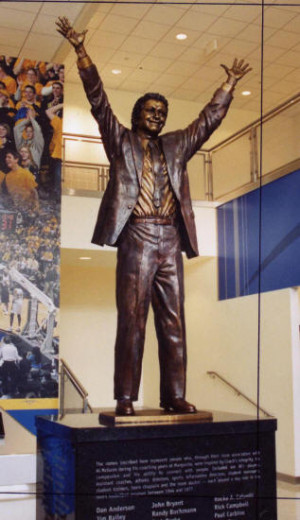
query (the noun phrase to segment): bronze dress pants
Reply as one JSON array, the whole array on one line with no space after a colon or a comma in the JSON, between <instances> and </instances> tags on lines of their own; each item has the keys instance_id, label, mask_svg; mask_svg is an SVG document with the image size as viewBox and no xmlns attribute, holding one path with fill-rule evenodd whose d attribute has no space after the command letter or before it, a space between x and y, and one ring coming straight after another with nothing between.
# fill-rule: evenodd
<instances>
[{"instance_id":1,"label":"bronze dress pants","mask_svg":"<svg viewBox=\"0 0 300 520\"><path fill-rule=\"evenodd\" d=\"M129 222L123 232L118 249L117 274L117 298L118 320L115 353L114 397L118 400L125 399L137 400L141 375L146 323L150 302L153 306L159 349L160 377L160 397L162 406L174 398L184 398L186 382L186 344L184 310L183 263L180 245L180 238L177 225L167 225L148 223L133 223Z\"/></svg>"}]
</instances>

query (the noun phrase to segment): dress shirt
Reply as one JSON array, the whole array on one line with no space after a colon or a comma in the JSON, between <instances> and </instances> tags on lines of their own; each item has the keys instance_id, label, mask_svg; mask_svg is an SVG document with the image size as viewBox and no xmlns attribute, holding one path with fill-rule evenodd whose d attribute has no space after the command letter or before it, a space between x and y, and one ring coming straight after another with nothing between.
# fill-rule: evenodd
<instances>
[{"instance_id":1,"label":"dress shirt","mask_svg":"<svg viewBox=\"0 0 300 520\"><path fill-rule=\"evenodd\" d=\"M141 190L137 202L133 211L133 215L140 217L154 216L163 217L175 216L176 208L176 201L169 180L166 162L158 140L153 140L143 139L142 143L144 154Z\"/></svg>"}]
</instances>

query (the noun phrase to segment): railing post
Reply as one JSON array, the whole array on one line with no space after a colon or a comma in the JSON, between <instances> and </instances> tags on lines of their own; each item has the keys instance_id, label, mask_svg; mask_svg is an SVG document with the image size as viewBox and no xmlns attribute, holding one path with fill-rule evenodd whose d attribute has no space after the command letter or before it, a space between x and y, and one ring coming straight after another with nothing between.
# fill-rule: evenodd
<instances>
[{"instance_id":1,"label":"railing post","mask_svg":"<svg viewBox=\"0 0 300 520\"><path fill-rule=\"evenodd\" d=\"M64 365L62 364L60 364L60 377L59 396L59 414L61 418L64 416L64 412L65 392L65 378Z\"/></svg>"},{"instance_id":2,"label":"railing post","mask_svg":"<svg viewBox=\"0 0 300 520\"><path fill-rule=\"evenodd\" d=\"M65 178L65 170L66 152L66 148L65 143L66 139L63 135L62 142L62 154L61 171L61 182L63 185Z\"/></svg>"},{"instance_id":3,"label":"railing post","mask_svg":"<svg viewBox=\"0 0 300 520\"><path fill-rule=\"evenodd\" d=\"M102 171L101 165L98 169L97 182L97 190L98 192L101 191L101 172L102 174L101 169Z\"/></svg>"},{"instance_id":4,"label":"railing post","mask_svg":"<svg viewBox=\"0 0 300 520\"><path fill-rule=\"evenodd\" d=\"M213 176L212 157L212 153L208 151L205 155L204 160L204 170L205 186L205 190L206 200L211 201L213 200Z\"/></svg>"},{"instance_id":5,"label":"railing post","mask_svg":"<svg viewBox=\"0 0 300 520\"><path fill-rule=\"evenodd\" d=\"M254 128L251 128L249 137L250 143L250 172L251 182L256 182L258 179L258 156L257 135L257 131L256 127L252 127Z\"/></svg>"}]
</instances>

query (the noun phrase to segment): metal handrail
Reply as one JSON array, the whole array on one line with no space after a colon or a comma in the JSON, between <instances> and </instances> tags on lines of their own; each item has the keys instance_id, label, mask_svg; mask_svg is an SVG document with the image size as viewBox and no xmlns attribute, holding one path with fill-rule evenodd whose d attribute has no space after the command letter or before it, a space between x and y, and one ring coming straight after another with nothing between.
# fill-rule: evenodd
<instances>
[{"instance_id":1,"label":"metal handrail","mask_svg":"<svg viewBox=\"0 0 300 520\"><path fill-rule=\"evenodd\" d=\"M285 102L279 105L275 108L265 113L262 117L255 120L233 134L212 147L208 149L202 148L202 152L214 152L222 148L226 145L232 142L249 133L252 129L256 129L261 126L261 124L265 123L287 109L291 106L300 102L300 92L298 94L292 97Z\"/></svg>"},{"instance_id":2,"label":"metal handrail","mask_svg":"<svg viewBox=\"0 0 300 520\"><path fill-rule=\"evenodd\" d=\"M106 188L109 178L109 165L105 164L96 163L90 163L86 161L80 162L82 161L77 161L63 160L62 178L62 182L65 183L65 174L66 168L73 167L71 166L80 168L82 167L88 170L92 170L97 172L97 190L93 190L103 194ZM69 188L72 189L74 188ZM89 190L84 190L87 191Z\"/></svg>"},{"instance_id":3,"label":"metal handrail","mask_svg":"<svg viewBox=\"0 0 300 520\"><path fill-rule=\"evenodd\" d=\"M244 127L210 148L206 148L202 147L201 152L206 153L214 152L233 141L246 134L249 133L252 128L258 128L262 124L273 118L290 107L291 106L300 102L300 93L298 93L273 109L265 113L262 117L255 120L250 123ZM101 136L97 136L84 134L76 134L68 132L63 132L63 139L69 138L71 140L85 140L89 142L103 142Z\"/></svg>"},{"instance_id":4,"label":"metal handrail","mask_svg":"<svg viewBox=\"0 0 300 520\"><path fill-rule=\"evenodd\" d=\"M60 400L59 410L60 416L65 416L65 405L64 401L65 395L64 390L65 380L65 376L66 376L82 399L82 413L86 413L89 410L91 413L93 411L87 399L88 393L84 386L80 382L68 365L63 359L60 359Z\"/></svg>"},{"instance_id":5,"label":"metal handrail","mask_svg":"<svg viewBox=\"0 0 300 520\"><path fill-rule=\"evenodd\" d=\"M203 148L196 154L204 156L204 182L205 188L204 190L207 200L217 200L214 198L213 181L214 176L213 169L213 158L215 153L246 135L249 135L250 143L250 176L248 185L241 186L228 192L218 196L218 200L226 199L230 196L235 196L235 191L239 192L241 188L243 194L256 188L262 174L259 170L258 145L258 137L257 130L265 123L291 107L297 105L297 109L300 102L300 92L277 107L263 114L260 118L253 121L230 136L210 148ZM95 136L83 134L82 135L69 133L63 133L63 165L73 165L72 161L66 161L65 152L65 143L69 140L76 140L85 141L91 143L103 143L101 136ZM89 167L97 167L96 163L88 163L84 161L75 163L80 167L82 165ZM263 179L268 176L268 181L272 172L268 172L263 175ZM100 165L103 169L108 170L108 165Z\"/></svg>"},{"instance_id":6,"label":"metal handrail","mask_svg":"<svg viewBox=\"0 0 300 520\"><path fill-rule=\"evenodd\" d=\"M255 408L261 412L267 417L273 417L271 414L261 407L257 405L257 403L251 399L226 379L218 373L214 371L208 371L207 373L210 377L219 379L220 380L225 384L231 388L237 395L242 397L255 407Z\"/></svg>"}]
</instances>

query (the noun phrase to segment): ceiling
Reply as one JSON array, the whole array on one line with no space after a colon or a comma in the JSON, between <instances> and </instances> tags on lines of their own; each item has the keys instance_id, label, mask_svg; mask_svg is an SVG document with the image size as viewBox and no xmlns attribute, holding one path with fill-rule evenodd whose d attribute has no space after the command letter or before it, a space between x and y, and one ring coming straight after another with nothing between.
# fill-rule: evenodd
<instances>
[{"instance_id":1,"label":"ceiling","mask_svg":"<svg viewBox=\"0 0 300 520\"><path fill-rule=\"evenodd\" d=\"M158 91L169 97L203 103L209 99L213 91L225 78L224 70L220 67L220 63L231 64L234 57L241 57L251 64L253 70L240 82L235 95L235 108L245 109L259 113L261 96L261 78L263 78L263 108L266 112L299 93L300 73L300 0L294 2L271 0L262 8L259 1L216 1L197 2L181 0L166 2L134 1L77 3L71 1L47 2L0 2L0 54L64 63L66 68L66 81L79 82L74 51L66 41L56 32L55 19L62 15L67 16L79 31L87 27L86 47L101 72L106 87L135 92ZM180 41L176 40L177 33L186 33L187 39ZM251 95L243 97L242 90L251 90ZM122 70L121 74L113 75L112 69ZM262 57L264 65L263 77L261 73Z\"/></svg>"}]
</instances>

